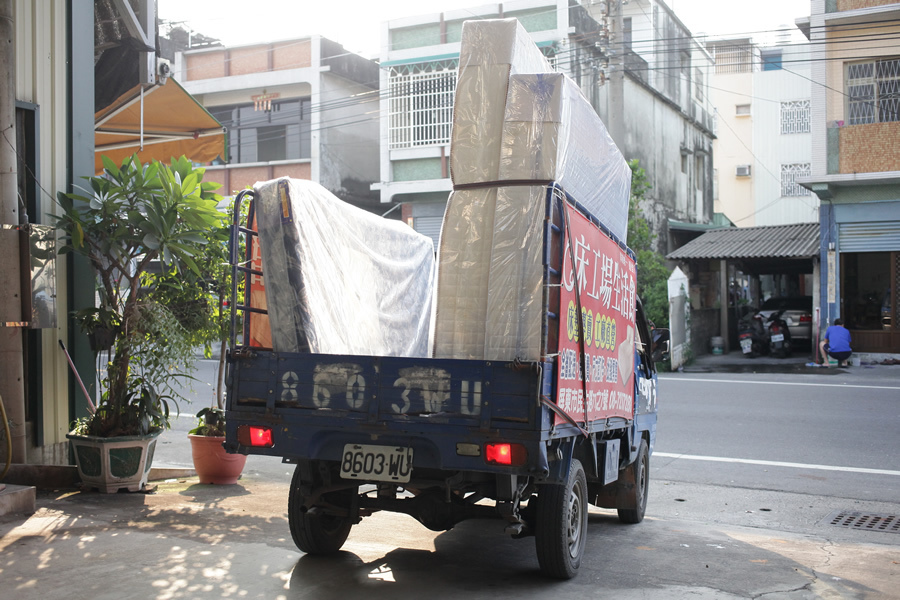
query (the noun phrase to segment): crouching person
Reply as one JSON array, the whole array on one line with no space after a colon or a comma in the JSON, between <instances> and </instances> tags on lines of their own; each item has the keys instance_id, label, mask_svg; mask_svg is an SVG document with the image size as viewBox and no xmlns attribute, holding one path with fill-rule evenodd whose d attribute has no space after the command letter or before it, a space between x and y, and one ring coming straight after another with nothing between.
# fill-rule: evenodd
<instances>
[{"instance_id":1,"label":"crouching person","mask_svg":"<svg viewBox=\"0 0 900 600\"><path fill-rule=\"evenodd\" d=\"M836 318L833 326L828 327L822 340L819 345L820 353L823 363L827 366L829 356L838 361L840 366L846 367L852 352L850 344L851 340L850 332L844 327L841 318Z\"/></svg>"}]
</instances>

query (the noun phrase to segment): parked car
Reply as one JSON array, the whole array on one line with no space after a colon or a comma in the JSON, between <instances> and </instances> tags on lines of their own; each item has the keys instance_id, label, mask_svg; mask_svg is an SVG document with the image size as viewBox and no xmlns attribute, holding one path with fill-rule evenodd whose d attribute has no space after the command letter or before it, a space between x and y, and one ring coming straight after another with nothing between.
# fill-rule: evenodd
<instances>
[{"instance_id":1,"label":"parked car","mask_svg":"<svg viewBox=\"0 0 900 600\"><path fill-rule=\"evenodd\" d=\"M812 296L792 296L790 297L774 297L767 300L763 303L758 312L767 323L774 312L782 311L782 319L786 322L793 341L810 341L812 337Z\"/></svg>"}]
</instances>

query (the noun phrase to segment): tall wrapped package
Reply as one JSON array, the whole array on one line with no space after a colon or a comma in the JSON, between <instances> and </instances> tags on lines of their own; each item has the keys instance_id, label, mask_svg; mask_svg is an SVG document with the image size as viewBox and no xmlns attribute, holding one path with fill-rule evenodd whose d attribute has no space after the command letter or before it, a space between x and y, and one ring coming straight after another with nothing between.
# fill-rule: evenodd
<instances>
[{"instance_id":1,"label":"tall wrapped package","mask_svg":"<svg viewBox=\"0 0 900 600\"><path fill-rule=\"evenodd\" d=\"M573 80L560 73L543 74L520 74L511 76L503 126L499 172L500 184L509 181L555 181L590 212L602 221L619 240L626 242L631 179L631 170L600 118Z\"/></svg>"},{"instance_id":2,"label":"tall wrapped package","mask_svg":"<svg viewBox=\"0 0 900 600\"><path fill-rule=\"evenodd\" d=\"M280 352L310 351L315 353L426 357L430 354L429 333L434 272L433 241L401 222L388 220L347 204L316 183L304 180L282 178L256 184L256 215L274 350Z\"/></svg>"},{"instance_id":3,"label":"tall wrapped package","mask_svg":"<svg viewBox=\"0 0 900 600\"><path fill-rule=\"evenodd\" d=\"M546 186L511 186L459 190L452 193L446 210L440 241L434 340L434 357L441 358L508 360L540 360L541 350L542 296L542 257Z\"/></svg>"},{"instance_id":4,"label":"tall wrapped package","mask_svg":"<svg viewBox=\"0 0 900 600\"><path fill-rule=\"evenodd\" d=\"M510 75L518 73L549 73L552 69L529 35L516 19L467 20L462 27L459 69L454 103L450 159L450 174L454 186L473 183L493 182L498 180L501 139Z\"/></svg>"}]
</instances>

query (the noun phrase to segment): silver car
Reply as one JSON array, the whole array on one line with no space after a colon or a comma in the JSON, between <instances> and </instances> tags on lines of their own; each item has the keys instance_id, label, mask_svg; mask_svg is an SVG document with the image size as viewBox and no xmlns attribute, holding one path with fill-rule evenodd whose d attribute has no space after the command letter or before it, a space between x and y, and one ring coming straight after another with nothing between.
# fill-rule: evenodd
<instances>
[{"instance_id":1,"label":"silver car","mask_svg":"<svg viewBox=\"0 0 900 600\"><path fill-rule=\"evenodd\" d=\"M792 297L774 297L767 300L763 303L758 312L767 323L773 313L782 311L782 317L787 323L792 339L810 341L812 337L812 296L794 296Z\"/></svg>"}]
</instances>

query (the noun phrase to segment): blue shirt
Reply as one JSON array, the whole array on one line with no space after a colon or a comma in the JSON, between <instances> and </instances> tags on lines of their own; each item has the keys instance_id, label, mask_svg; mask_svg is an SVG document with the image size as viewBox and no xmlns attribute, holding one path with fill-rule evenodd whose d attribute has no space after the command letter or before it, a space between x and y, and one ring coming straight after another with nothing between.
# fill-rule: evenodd
<instances>
[{"instance_id":1,"label":"blue shirt","mask_svg":"<svg viewBox=\"0 0 900 600\"><path fill-rule=\"evenodd\" d=\"M850 332L842 326L836 325L834 326L830 326L826 331L824 338L828 341L829 351L834 352L842 352L851 351L850 342L851 344L851 339Z\"/></svg>"}]
</instances>

